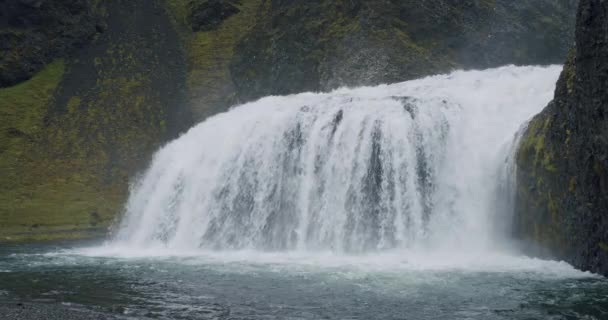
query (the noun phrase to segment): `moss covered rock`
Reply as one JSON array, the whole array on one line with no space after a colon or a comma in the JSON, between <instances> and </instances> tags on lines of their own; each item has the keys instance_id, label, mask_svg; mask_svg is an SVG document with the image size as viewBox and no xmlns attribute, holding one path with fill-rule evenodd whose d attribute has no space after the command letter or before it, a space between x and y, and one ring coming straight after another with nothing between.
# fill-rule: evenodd
<instances>
[{"instance_id":1,"label":"moss covered rock","mask_svg":"<svg viewBox=\"0 0 608 320\"><path fill-rule=\"evenodd\" d=\"M576 31L576 49L572 51L559 80L554 99L545 110L531 121L521 141L517 156L516 235L533 247L542 249L552 256L565 260L582 269L608 274L608 198L608 64L606 60L608 53L608 2L597 0L581 0L578 11Z\"/></svg>"},{"instance_id":2,"label":"moss covered rock","mask_svg":"<svg viewBox=\"0 0 608 320\"><path fill-rule=\"evenodd\" d=\"M188 98L195 119L201 120L208 116L224 111L230 106L236 102L236 85L233 79L237 78L229 67L237 51L237 46L251 30L259 19L263 17L265 1L257 0L223 1L235 7L234 13L229 15L223 14L213 22L213 28L199 30L192 22L191 17L205 14L209 1L192 0L166 0L167 6L180 33L180 37L186 52L188 68L187 83Z\"/></svg>"},{"instance_id":3,"label":"moss covered rock","mask_svg":"<svg viewBox=\"0 0 608 320\"><path fill-rule=\"evenodd\" d=\"M220 0L207 0L205 1L194 1L190 3L190 10L189 21L193 31L209 31L217 29L222 22L233 15L240 12L237 6L238 2L236 1Z\"/></svg>"},{"instance_id":4,"label":"moss covered rock","mask_svg":"<svg viewBox=\"0 0 608 320\"><path fill-rule=\"evenodd\" d=\"M104 30L104 22L94 0L35 1L29 0L14 0L12 1L0 1L0 87L10 86L28 79L39 71L47 64L56 59L66 57L77 48L86 45L100 32Z\"/></svg>"},{"instance_id":5,"label":"moss covered rock","mask_svg":"<svg viewBox=\"0 0 608 320\"><path fill-rule=\"evenodd\" d=\"M64 59L49 64L32 78L15 86L0 89L0 203L0 240L64 238L104 233L107 227L120 212L127 194L129 181L146 165L151 155L160 145L192 124L184 89L187 74L184 51L162 2L145 0L107 0L98 7L108 28L84 48L77 49Z\"/></svg>"}]
</instances>

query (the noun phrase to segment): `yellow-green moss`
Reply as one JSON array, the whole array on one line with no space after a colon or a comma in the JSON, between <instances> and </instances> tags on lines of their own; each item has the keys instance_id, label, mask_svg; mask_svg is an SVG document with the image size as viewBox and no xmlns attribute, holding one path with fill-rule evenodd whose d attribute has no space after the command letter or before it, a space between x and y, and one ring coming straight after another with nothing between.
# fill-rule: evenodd
<instances>
[{"instance_id":1,"label":"yellow-green moss","mask_svg":"<svg viewBox=\"0 0 608 320\"><path fill-rule=\"evenodd\" d=\"M567 240L564 236L563 215L561 204L564 194L552 191L547 187L549 183L553 183L557 170L555 163L555 154L552 148L545 139L547 133L551 128L551 117L544 113L532 119L521 141L517 156L518 166L525 176L524 180L529 180L531 186L526 188L518 188L518 198L525 203L527 212L520 226L523 230L529 230L529 234L540 244L550 246L555 245L560 248L567 248ZM570 179L568 189L573 193L576 187L576 179Z\"/></svg>"},{"instance_id":2,"label":"yellow-green moss","mask_svg":"<svg viewBox=\"0 0 608 320\"><path fill-rule=\"evenodd\" d=\"M559 218L558 205L551 193L549 192L547 196L547 201L548 199L547 206L548 212L550 213L552 221L555 223L559 223Z\"/></svg>"},{"instance_id":3,"label":"yellow-green moss","mask_svg":"<svg viewBox=\"0 0 608 320\"><path fill-rule=\"evenodd\" d=\"M566 86L568 94L572 94L574 90L574 84L576 77L576 65L575 61L576 55L576 51L575 49L571 49L566 63L564 66L563 72L563 76L565 76L566 82Z\"/></svg>"},{"instance_id":4,"label":"yellow-green moss","mask_svg":"<svg viewBox=\"0 0 608 320\"><path fill-rule=\"evenodd\" d=\"M149 76L141 72L125 72L120 68L131 68L137 71L141 62L133 57L134 46L116 46L111 55L98 59L93 59L96 66L100 68L97 78L97 85L84 95L69 97L62 107L54 97L60 85L65 68L63 60L53 63L30 80L15 87L0 90L1 127L2 131L0 162L1 169L0 194L0 240L47 239L70 237L81 237L104 229L118 214L127 194L128 169L141 164L141 156L152 152L162 138L165 128L161 123L165 116L158 104L158 92L150 92ZM115 165L112 161L121 162L122 166Z\"/></svg>"},{"instance_id":5,"label":"yellow-green moss","mask_svg":"<svg viewBox=\"0 0 608 320\"><path fill-rule=\"evenodd\" d=\"M88 186L79 179L69 177L60 179L56 178L53 166L42 154L40 142L46 134L46 127L44 120L54 99L54 94L62 79L65 71L65 64L61 59L50 64L31 79L18 85L0 90L0 161L0 238L14 237L45 237L46 232L54 228L63 228L69 226L73 230L80 228L90 228L91 211L96 211L102 221L110 216L103 216L104 210L99 210L110 203L98 191ZM73 211L82 211L83 215L73 215Z\"/></svg>"},{"instance_id":6,"label":"yellow-green moss","mask_svg":"<svg viewBox=\"0 0 608 320\"><path fill-rule=\"evenodd\" d=\"M96 40L96 50L78 57L78 63L58 61L51 64L30 80L14 87L0 90L0 241L11 240L69 238L100 234L117 217L128 193L128 179L145 165L149 157L167 137L167 115L175 105L167 105L166 93L158 88L174 88L162 80L170 79L181 81L181 70L165 65L168 53L159 49L170 45L179 50L179 45L172 42L168 44L163 34L147 34L128 23L124 37L101 37ZM97 9L104 8L105 1L96 1ZM86 81L76 81L86 76ZM182 85L175 83L175 88Z\"/></svg>"},{"instance_id":7,"label":"yellow-green moss","mask_svg":"<svg viewBox=\"0 0 608 320\"><path fill-rule=\"evenodd\" d=\"M243 0L236 4L240 12L226 19L217 30L194 32L187 31L180 33L184 39L189 67L188 70L187 83L195 114L199 118L207 115L211 108L224 107L228 103L233 92L233 85L229 68L236 46L254 25L263 0ZM178 25L178 29L189 30L187 18L191 9L187 1L173 0L166 0L167 6Z\"/></svg>"},{"instance_id":8,"label":"yellow-green moss","mask_svg":"<svg viewBox=\"0 0 608 320\"><path fill-rule=\"evenodd\" d=\"M68 112L73 113L77 111L77 109L81 103L81 98L77 96L74 96L69 99L67 106Z\"/></svg>"},{"instance_id":9,"label":"yellow-green moss","mask_svg":"<svg viewBox=\"0 0 608 320\"><path fill-rule=\"evenodd\" d=\"M190 10L189 7L189 1L181 0L165 0L168 9L176 23L182 26L188 25L188 15Z\"/></svg>"},{"instance_id":10,"label":"yellow-green moss","mask_svg":"<svg viewBox=\"0 0 608 320\"><path fill-rule=\"evenodd\" d=\"M48 106L52 99L54 92L62 78L65 69L64 60L59 60L50 64L31 79L18 85L0 90L0 188L12 191L21 178L19 174L23 163L29 158L34 142L40 134L43 126L43 119L47 111Z\"/></svg>"},{"instance_id":11,"label":"yellow-green moss","mask_svg":"<svg viewBox=\"0 0 608 320\"><path fill-rule=\"evenodd\" d=\"M106 233L100 229L73 229L69 228L59 229L53 229L46 227L40 227L38 228L30 228L27 232L19 233L14 233L0 238L0 243L5 242L15 243L30 242L41 242L57 240L65 240L88 239L96 236L101 237Z\"/></svg>"},{"instance_id":12,"label":"yellow-green moss","mask_svg":"<svg viewBox=\"0 0 608 320\"><path fill-rule=\"evenodd\" d=\"M569 186L568 188L569 192L574 193L576 190L577 182L576 177L571 177L569 181Z\"/></svg>"},{"instance_id":13,"label":"yellow-green moss","mask_svg":"<svg viewBox=\"0 0 608 320\"><path fill-rule=\"evenodd\" d=\"M65 65L63 60L59 60L50 64L30 80L9 88L0 89L0 109L2 132L5 138L8 127L15 128L26 134L35 134L40 128L42 118L45 114L49 102L64 73Z\"/></svg>"},{"instance_id":14,"label":"yellow-green moss","mask_svg":"<svg viewBox=\"0 0 608 320\"><path fill-rule=\"evenodd\" d=\"M550 128L551 122L550 117L543 120L539 117L536 117L530 121L528 128L521 141L518 153L519 162L528 163L532 163L534 168L541 168L552 173L558 171L554 164L554 154L552 149L546 145L545 139L546 131Z\"/></svg>"}]
</instances>

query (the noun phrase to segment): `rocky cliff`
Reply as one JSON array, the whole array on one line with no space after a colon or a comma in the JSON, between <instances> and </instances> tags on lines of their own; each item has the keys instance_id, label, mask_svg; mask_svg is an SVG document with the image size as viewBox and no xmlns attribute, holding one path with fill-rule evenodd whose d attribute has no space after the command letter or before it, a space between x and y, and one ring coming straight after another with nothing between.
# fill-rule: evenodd
<instances>
[{"instance_id":1,"label":"rocky cliff","mask_svg":"<svg viewBox=\"0 0 608 320\"><path fill-rule=\"evenodd\" d=\"M313 0L308 1L270 0L265 3L260 19L238 47L231 68L239 99L244 100L272 94L287 94L305 90L315 91L326 90L346 85L355 86L397 82L462 68L485 68L508 64L541 64L562 63L571 44L576 0L536 0L532 1L484 0L448 1L444 0L334 1Z\"/></svg>"},{"instance_id":2,"label":"rocky cliff","mask_svg":"<svg viewBox=\"0 0 608 320\"><path fill-rule=\"evenodd\" d=\"M20 40L3 44L7 46L0 59L4 84L19 83L0 90L0 223L3 239L72 237L103 230L120 210L126 194L129 180L148 160L150 155L160 144L190 125L183 89L186 75L186 64L181 44L163 2L154 0L62 1L2 1L2 6L11 8L8 26L2 29L2 34L14 35Z\"/></svg>"},{"instance_id":3,"label":"rocky cliff","mask_svg":"<svg viewBox=\"0 0 608 320\"><path fill-rule=\"evenodd\" d=\"M531 246L547 250L549 254L565 260L582 269L608 274L608 62L608 3L600 0L581 0L578 12L576 30L576 48L572 51L559 80L554 99L545 110L531 121L522 139L517 158L516 234Z\"/></svg>"},{"instance_id":4,"label":"rocky cliff","mask_svg":"<svg viewBox=\"0 0 608 320\"><path fill-rule=\"evenodd\" d=\"M543 64L563 61L570 46L575 0L538 0L521 2L502 0L353 1L229 0L0 0L0 239L11 239L77 236L103 230L120 211L130 181L144 168L156 148L186 129L193 123L237 103L270 94L283 94L308 90L324 90L344 85L373 84L400 81L459 68L482 68L504 64Z\"/></svg>"},{"instance_id":5,"label":"rocky cliff","mask_svg":"<svg viewBox=\"0 0 608 320\"><path fill-rule=\"evenodd\" d=\"M29 78L55 59L67 56L72 51L89 43L98 33L104 29L104 22L101 14L91 3L86 0L47 1L33 0L2 0L0 4L0 49L3 53L0 57L0 87L14 85Z\"/></svg>"}]
</instances>

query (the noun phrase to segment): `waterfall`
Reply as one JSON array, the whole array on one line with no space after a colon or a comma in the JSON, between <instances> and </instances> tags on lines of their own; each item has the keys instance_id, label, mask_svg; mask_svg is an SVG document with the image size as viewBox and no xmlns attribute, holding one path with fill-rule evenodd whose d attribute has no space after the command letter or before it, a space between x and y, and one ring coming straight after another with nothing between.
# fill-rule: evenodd
<instances>
[{"instance_id":1,"label":"waterfall","mask_svg":"<svg viewBox=\"0 0 608 320\"><path fill-rule=\"evenodd\" d=\"M482 71L463 71L395 84L351 89L344 88L328 93L304 93L290 96L268 97L239 106L204 121L158 151L146 173L133 186L123 217L111 243L132 248L210 249L296 250L346 252L365 252L395 248L446 247L463 250L490 246L508 221L499 217L504 213L500 198L508 195L504 188L509 147L522 123L541 110L551 99L561 67L506 67Z\"/></svg>"}]
</instances>

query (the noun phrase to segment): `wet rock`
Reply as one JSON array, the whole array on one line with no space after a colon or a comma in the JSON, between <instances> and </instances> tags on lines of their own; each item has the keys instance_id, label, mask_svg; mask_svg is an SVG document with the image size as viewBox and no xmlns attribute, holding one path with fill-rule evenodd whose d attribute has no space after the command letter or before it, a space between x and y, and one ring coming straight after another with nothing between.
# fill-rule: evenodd
<instances>
[{"instance_id":1,"label":"wet rock","mask_svg":"<svg viewBox=\"0 0 608 320\"><path fill-rule=\"evenodd\" d=\"M76 0L56 1L34 0L20 0L16 1L0 1L0 48L3 54L0 55L0 87L5 87L13 85L30 78L52 60L69 55L75 49L89 42L98 31L95 26L101 24L102 17L96 10L93 0Z\"/></svg>"},{"instance_id":2,"label":"wet rock","mask_svg":"<svg viewBox=\"0 0 608 320\"><path fill-rule=\"evenodd\" d=\"M551 256L568 261L578 268L608 275L608 140L608 41L608 2L600 0L581 0L578 11L576 30L576 48L571 53L558 82L554 99L545 110L531 121L522 139L517 155L517 180L515 234L526 243L528 248L538 248L542 252L547 251Z\"/></svg>"},{"instance_id":3,"label":"wet rock","mask_svg":"<svg viewBox=\"0 0 608 320\"><path fill-rule=\"evenodd\" d=\"M217 29L221 24L225 20L231 16L240 12L233 2L225 0L210 0L206 1L195 1L191 2L191 13L189 18L193 31L208 31Z\"/></svg>"},{"instance_id":4,"label":"wet rock","mask_svg":"<svg viewBox=\"0 0 608 320\"><path fill-rule=\"evenodd\" d=\"M269 0L255 25L239 45L231 65L231 72L238 100L245 101L268 95L287 94L305 91L326 91L342 86L373 85L403 81L434 74L450 72L455 68L480 69L508 64L524 65L562 63L572 43L576 0L551 0L517 1L507 0L485 1L408 0L398 1L335 1L313 0L307 1Z\"/></svg>"}]
</instances>

